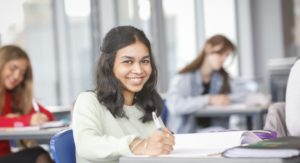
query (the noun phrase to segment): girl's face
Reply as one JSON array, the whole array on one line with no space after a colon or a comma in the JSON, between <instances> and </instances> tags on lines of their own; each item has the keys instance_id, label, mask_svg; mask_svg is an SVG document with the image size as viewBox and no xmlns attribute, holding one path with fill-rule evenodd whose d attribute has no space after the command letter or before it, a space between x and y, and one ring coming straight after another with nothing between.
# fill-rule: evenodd
<instances>
[{"instance_id":1,"label":"girl's face","mask_svg":"<svg viewBox=\"0 0 300 163\"><path fill-rule=\"evenodd\" d=\"M15 59L17 60L13 60L9 61L5 64L4 65L1 76L3 81L4 86L7 90L11 90L15 88L17 86L24 80L24 76L28 66L28 63L26 59Z\"/></svg>"},{"instance_id":2,"label":"girl's face","mask_svg":"<svg viewBox=\"0 0 300 163\"><path fill-rule=\"evenodd\" d=\"M230 51L230 49L222 53L217 53L217 51L218 51L220 47L214 47L211 53L207 53L206 58L206 60L210 66L212 70L217 71L221 69L225 61L228 56L232 51L231 49Z\"/></svg>"},{"instance_id":3,"label":"girl's face","mask_svg":"<svg viewBox=\"0 0 300 163\"><path fill-rule=\"evenodd\" d=\"M142 43L138 41L117 51L114 63L113 72L116 78L122 83L123 89L123 95L126 97L133 97L135 93L141 91L144 85L147 81L152 73L152 69L150 60L149 51L147 47Z\"/></svg>"}]
</instances>

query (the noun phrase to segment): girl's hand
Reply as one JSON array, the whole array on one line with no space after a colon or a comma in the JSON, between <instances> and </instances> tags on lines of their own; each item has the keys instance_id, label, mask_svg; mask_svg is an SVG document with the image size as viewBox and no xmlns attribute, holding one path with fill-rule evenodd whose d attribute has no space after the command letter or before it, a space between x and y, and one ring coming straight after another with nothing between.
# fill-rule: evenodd
<instances>
[{"instance_id":1,"label":"girl's hand","mask_svg":"<svg viewBox=\"0 0 300 163\"><path fill-rule=\"evenodd\" d=\"M228 96L229 95L225 95L221 94L223 95L211 95L209 99L209 105L219 105L223 106L228 105L230 104L230 100Z\"/></svg>"},{"instance_id":2,"label":"girl's hand","mask_svg":"<svg viewBox=\"0 0 300 163\"><path fill-rule=\"evenodd\" d=\"M164 128L163 131L157 131L152 134L148 139L148 145L146 149L145 150L145 154L148 155L155 156L160 155L164 155L169 154L173 149L174 144L175 146L175 138L171 132L166 128Z\"/></svg>"},{"instance_id":3,"label":"girl's hand","mask_svg":"<svg viewBox=\"0 0 300 163\"><path fill-rule=\"evenodd\" d=\"M175 138L169 129L165 128L161 131L155 131L151 136L146 139L137 139L133 141L130 145L130 148L134 154L141 155L152 155L150 156L164 155L169 154L173 149L174 144L175 146Z\"/></svg>"},{"instance_id":4,"label":"girl's hand","mask_svg":"<svg viewBox=\"0 0 300 163\"><path fill-rule=\"evenodd\" d=\"M30 125L40 125L48 121L48 117L43 113L35 113L31 116Z\"/></svg>"}]
</instances>

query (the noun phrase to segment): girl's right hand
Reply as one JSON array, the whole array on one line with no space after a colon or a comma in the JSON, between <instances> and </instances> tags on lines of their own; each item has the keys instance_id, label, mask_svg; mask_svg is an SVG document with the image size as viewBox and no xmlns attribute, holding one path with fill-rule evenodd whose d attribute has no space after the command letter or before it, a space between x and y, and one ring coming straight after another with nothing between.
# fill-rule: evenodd
<instances>
[{"instance_id":1,"label":"girl's right hand","mask_svg":"<svg viewBox=\"0 0 300 163\"><path fill-rule=\"evenodd\" d=\"M145 150L145 155L157 156L158 155L164 155L169 154L173 149L174 144L175 146L175 138L174 136L169 129L165 128L161 131L157 131L152 134L148 139L147 137L148 144L146 149Z\"/></svg>"},{"instance_id":2,"label":"girl's right hand","mask_svg":"<svg viewBox=\"0 0 300 163\"><path fill-rule=\"evenodd\" d=\"M152 156L165 155L170 153L173 149L173 147L175 143L175 138L171 132L166 128L165 128L161 131L157 130L149 137L145 139L137 139L132 142L130 146L130 148L134 154L139 155L148 155Z\"/></svg>"},{"instance_id":3,"label":"girl's right hand","mask_svg":"<svg viewBox=\"0 0 300 163\"><path fill-rule=\"evenodd\" d=\"M48 118L45 114L41 113L33 113L31 117L30 124L31 125L35 126L36 125L40 125L48 121Z\"/></svg>"}]
</instances>

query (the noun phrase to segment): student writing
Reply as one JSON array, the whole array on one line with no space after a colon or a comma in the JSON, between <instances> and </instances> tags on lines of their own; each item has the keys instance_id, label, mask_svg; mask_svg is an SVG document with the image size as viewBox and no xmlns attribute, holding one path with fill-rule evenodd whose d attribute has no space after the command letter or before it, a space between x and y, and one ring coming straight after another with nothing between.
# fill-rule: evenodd
<instances>
[{"instance_id":1,"label":"student writing","mask_svg":"<svg viewBox=\"0 0 300 163\"><path fill-rule=\"evenodd\" d=\"M112 29L108 32L103 41L101 48L101 54L97 64L96 79L96 85L94 91L81 93L75 102L72 123L76 148L77 163L106 162L118 162L119 157L126 155L157 155L168 154L172 151L174 143L174 137L168 129L164 128L160 132L156 127L153 121L152 112L156 112L159 117L163 107L163 102L156 90L157 72L153 57L150 43L143 31L131 26L120 26Z\"/></svg>"},{"instance_id":2,"label":"student writing","mask_svg":"<svg viewBox=\"0 0 300 163\"><path fill-rule=\"evenodd\" d=\"M0 48L0 127L18 127L34 125L39 125L47 121L53 120L53 115L40 105L40 112L35 112L33 108L32 103L33 91L32 93L33 76L30 61L28 56L24 50L17 46L12 45L8 45ZM50 157L46 151L39 147L33 148L28 148L19 152L11 154L9 141L4 140L0 140L0 162L3 163L19 162L26 163L50 163L51 161Z\"/></svg>"},{"instance_id":3,"label":"student writing","mask_svg":"<svg viewBox=\"0 0 300 163\"><path fill-rule=\"evenodd\" d=\"M202 109L209 105L226 105L230 104L235 96L232 94L232 89L229 75L223 67L223 65L227 57L235 50L235 46L229 39L222 35L214 35L206 41L203 49L197 57L189 64L179 71L170 84L166 99L166 103L169 109L169 113L167 126L176 133L189 133L197 131L197 125L195 113L198 109Z\"/></svg>"}]
</instances>

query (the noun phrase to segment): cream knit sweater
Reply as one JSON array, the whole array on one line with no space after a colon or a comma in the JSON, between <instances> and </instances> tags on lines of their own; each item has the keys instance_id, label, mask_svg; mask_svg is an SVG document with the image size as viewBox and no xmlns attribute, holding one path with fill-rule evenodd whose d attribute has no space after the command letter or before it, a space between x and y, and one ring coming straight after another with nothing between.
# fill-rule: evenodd
<instances>
[{"instance_id":1,"label":"cream knit sweater","mask_svg":"<svg viewBox=\"0 0 300 163\"><path fill-rule=\"evenodd\" d=\"M94 93L90 92L86 92L80 94L76 101L72 117L72 126L74 134L74 139L76 147L76 158L78 163L118 162L119 157L128 155L132 155L129 145L135 137L147 137L153 133L156 129L153 121L147 123L143 123L139 120L143 115L143 111L134 105L132 106L124 106L125 113L129 118L114 118L112 114L107 110L105 106L99 103Z\"/></svg>"}]
</instances>

